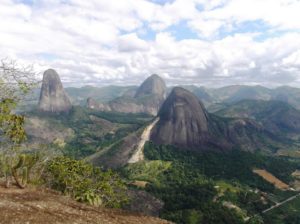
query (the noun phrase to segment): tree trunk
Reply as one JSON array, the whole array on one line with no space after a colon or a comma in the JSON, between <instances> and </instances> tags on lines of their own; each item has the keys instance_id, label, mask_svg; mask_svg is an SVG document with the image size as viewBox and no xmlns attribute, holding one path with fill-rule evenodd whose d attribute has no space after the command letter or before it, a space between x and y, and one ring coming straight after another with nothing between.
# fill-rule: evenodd
<instances>
[{"instance_id":1,"label":"tree trunk","mask_svg":"<svg viewBox=\"0 0 300 224\"><path fill-rule=\"evenodd\" d=\"M6 188L10 188L11 181L10 183L10 177L6 172L5 177L5 186Z\"/></svg>"},{"instance_id":2,"label":"tree trunk","mask_svg":"<svg viewBox=\"0 0 300 224\"><path fill-rule=\"evenodd\" d=\"M22 189L24 189L26 187L27 183L26 182L24 183L21 182L18 177L16 169L12 169L12 174L15 180L18 187Z\"/></svg>"}]
</instances>

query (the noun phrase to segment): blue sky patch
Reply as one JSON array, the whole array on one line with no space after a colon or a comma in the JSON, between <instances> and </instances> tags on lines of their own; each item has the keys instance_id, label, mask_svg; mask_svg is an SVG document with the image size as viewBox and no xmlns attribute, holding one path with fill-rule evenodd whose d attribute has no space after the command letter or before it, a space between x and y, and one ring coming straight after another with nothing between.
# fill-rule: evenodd
<instances>
[{"instance_id":1,"label":"blue sky patch","mask_svg":"<svg viewBox=\"0 0 300 224\"><path fill-rule=\"evenodd\" d=\"M56 55L49 53L41 53L37 54L38 57L42 59L52 61L58 58Z\"/></svg>"},{"instance_id":2,"label":"blue sky patch","mask_svg":"<svg viewBox=\"0 0 300 224\"><path fill-rule=\"evenodd\" d=\"M149 1L157 4L164 5L168 3L172 3L176 0L147 0Z\"/></svg>"},{"instance_id":3,"label":"blue sky patch","mask_svg":"<svg viewBox=\"0 0 300 224\"><path fill-rule=\"evenodd\" d=\"M222 39L228 36L232 36L239 33L241 34L244 33L262 33L262 35L263 35L271 29L271 26L270 26L263 21L261 20L258 20L254 21L248 21L240 23L236 24L238 23L231 24L232 26L233 27L229 27L223 26L218 30L217 39Z\"/></svg>"},{"instance_id":4,"label":"blue sky patch","mask_svg":"<svg viewBox=\"0 0 300 224\"><path fill-rule=\"evenodd\" d=\"M166 31L171 33L178 41L186 39L199 39L199 38L196 32L195 32L190 28L188 27L187 22L188 21L182 21L169 27Z\"/></svg>"},{"instance_id":5,"label":"blue sky patch","mask_svg":"<svg viewBox=\"0 0 300 224\"><path fill-rule=\"evenodd\" d=\"M35 0L18 0L15 2L20 3L22 3L26 5L32 6L33 5Z\"/></svg>"}]
</instances>

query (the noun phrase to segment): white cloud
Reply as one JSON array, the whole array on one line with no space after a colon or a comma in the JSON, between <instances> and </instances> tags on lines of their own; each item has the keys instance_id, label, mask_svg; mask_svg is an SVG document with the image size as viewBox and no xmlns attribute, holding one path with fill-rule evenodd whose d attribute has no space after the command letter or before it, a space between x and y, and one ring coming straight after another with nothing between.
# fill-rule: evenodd
<instances>
[{"instance_id":1,"label":"white cloud","mask_svg":"<svg viewBox=\"0 0 300 224\"><path fill-rule=\"evenodd\" d=\"M221 27L229 27L240 24L244 22L250 22L261 21L277 30L283 30L300 29L300 13L299 15L300 7L300 1L296 0L233 0L221 1L208 1L204 2L205 6L205 10L189 21L190 26L204 35L208 36L213 34L218 31Z\"/></svg>"},{"instance_id":2,"label":"white cloud","mask_svg":"<svg viewBox=\"0 0 300 224\"><path fill-rule=\"evenodd\" d=\"M0 0L0 58L10 57L18 60L23 63L35 64L37 69L41 70L52 67L58 70L64 82L75 83L88 83L95 82L101 84L113 83L136 84L140 82L148 75L152 73L160 74L171 83L183 84L216 85L251 83L268 85L287 84L300 85L300 35L297 31L300 27L300 2L294 0L177 0L161 5L145 0L130 0L126 1L114 0L91 0L87 1L75 0L36 0L33 5L25 5L12 0ZM176 32L171 32L168 28L185 23L199 34L200 39L185 38L180 29ZM245 22L254 23L258 21L270 27L268 31L260 27L255 31L251 27L240 32L235 29ZM154 31L154 38L146 35Z\"/></svg>"},{"instance_id":3,"label":"white cloud","mask_svg":"<svg viewBox=\"0 0 300 224\"><path fill-rule=\"evenodd\" d=\"M119 39L118 43L119 49L122 53L122 51L126 52L139 51L137 50L144 51L148 50L148 46L147 42L139 38L136 33L132 33L130 34L122 35Z\"/></svg>"}]
</instances>

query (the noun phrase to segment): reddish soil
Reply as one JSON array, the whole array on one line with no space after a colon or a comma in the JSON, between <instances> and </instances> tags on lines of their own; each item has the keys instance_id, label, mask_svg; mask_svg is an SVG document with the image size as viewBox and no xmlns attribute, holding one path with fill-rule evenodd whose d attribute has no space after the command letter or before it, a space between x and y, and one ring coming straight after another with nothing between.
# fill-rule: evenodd
<instances>
[{"instance_id":1,"label":"reddish soil","mask_svg":"<svg viewBox=\"0 0 300 224\"><path fill-rule=\"evenodd\" d=\"M0 186L0 223L10 224L11 223L18 224L51 223L75 223L82 224L86 223L109 224L163 224L167 224L168 222L160 219L127 212L121 210L113 209L98 208L77 202L68 197L60 195L59 193L49 190L41 188L36 188L30 187L27 189L22 190L15 187L8 189Z\"/></svg>"},{"instance_id":2,"label":"reddish soil","mask_svg":"<svg viewBox=\"0 0 300 224\"><path fill-rule=\"evenodd\" d=\"M267 181L271 183L277 188L282 190L286 190L289 189L289 185L288 185L277 178L267 171L262 169L254 169L253 172L257 174L263 178Z\"/></svg>"}]
</instances>

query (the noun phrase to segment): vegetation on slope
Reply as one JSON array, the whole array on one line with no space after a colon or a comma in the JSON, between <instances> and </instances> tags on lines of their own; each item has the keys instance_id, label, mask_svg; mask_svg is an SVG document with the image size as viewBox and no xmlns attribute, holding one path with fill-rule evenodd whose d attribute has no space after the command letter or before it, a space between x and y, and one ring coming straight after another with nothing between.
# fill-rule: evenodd
<instances>
[{"instance_id":1,"label":"vegetation on slope","mask_svg":"<svg viewBox=\"0 0 300 224\"><path fill-rule=\"evenodd\" d=\"M64 155L78 159L82 159L118 142L119 141L130 133L135 132L152 118L151 116L143 114L137 114L137 115L112 112L101 112L93 111L80 107L74 107L70 113L71 114L57 114L53 115L36 112L32 112L25 114L29 118L36 118L49 124L49 130L64 130L65 134L67 130L71 129L73 133L71 139L59 139L49 142L52 148L61 148ZM34 142L36 137L34 136L30 139ZM58 144L62 142L64 144Z\"/></svg>"},{"instance_id":2,"label":"vegetation on slope","mask_svg":"<svg viewBox=\"0 0 300 224\"><path fill-rule=\"evenodd\" d=\"M17 186L22 189L27 188L27 183L34 184L46 184L50 187L60 191L73 197L77 200L87 202L93 205L111 207L121 207L127 200L125 193L126 188L124 183L115 172L110 170L104 171L84 162L65 157L57 157L57 155L49 154L42 155L41 150L38 152L28 148L23 144L26 139L26 134L24 126L25 122L25 117L14 112L17 105L29 91L34 84L31 80L31 72L26 70L19 70L14 63L10 64L5 64L2 60L2 65L0 65L0 85L1 89L0 96L0 179L5 178L5 185L8 189L13 178ZM56 124L65 122L80 128L77 122L86 122L90 115L80 110L74 110L71 115L61 114L60 119ZM54 122L56 117L48 115ZM35 176L34 181L31 176Z\"/></svg>"},{"instance_id":3,"label":"vegetation on slope","mask_svg":"<svg viewBox=\"0 0 300 224\"><path fill-rule=\"evenodd\" d=\"M290 202L286 203L286 204L267 213L266 213L263 215L264 221L265 224L296 224L300 223L300 216L299 212L300 204L300 199L299 197L294 200Z\"/></svg>"},{"instance_id":4,"label":"vegetation on slope","mask_svg":"<svg viewBox=\"0 0 300 224\"><path fill-rule=\"evenodd\" d=\"M230 117L249 118L253 119L262 124L264 128L278 136L288 137L294 140L299 140L300 122L300 112L293 107L286 103L281 101L273 101L251 100L242 100L221 110L215 113L224 117Z\"/></svg>"},{"instance_id":5,"label":"vegetation on slope","mask_svg":"<svg viewBox=\"0 0 300 224\"><path fill-rule=\"evenodd\" d=\"M244 152L239 150L235 150L226 153L214 152L194 152L181 150L172 146L157 146L151 143L147 143L145 147L145 155L148 160L141 163L127 166L123 171L123 175L127 176L131 180L140 180L147 181L146 190L164 201L165 205L161 213L161 217L168 219L177 223L261 223L262 219L259 214L262 211L275 203L295 194L290 191L280 191L259 176L252 172L252 168L262 168L267 170L275 175L280 179L288 183L292 181L291 173L299 167L299 163L282 158L272 157L257 153ZM155 172L156 178L152 178ZM153 170L148 168L153 166Z\"/></svg>"},{"instance_id":6,"label":"vegetation on slope","mask_svg":"<svg viewBox=\"0 0 300 224\"><path fill-rule=\"evenodd\" d=\"M46 166L46 170L44 174L44 180L47 184L49 186L54 189L62 192L73 197L78 201L87 202L92 205L98 206L113 207L120 208L123 204L127 202L126 192L126 188L124 183L115 172L110 170L104 171L82 161L75 160L65 157L57 157L50 161Z\"/></svg>"}]
</instances>

